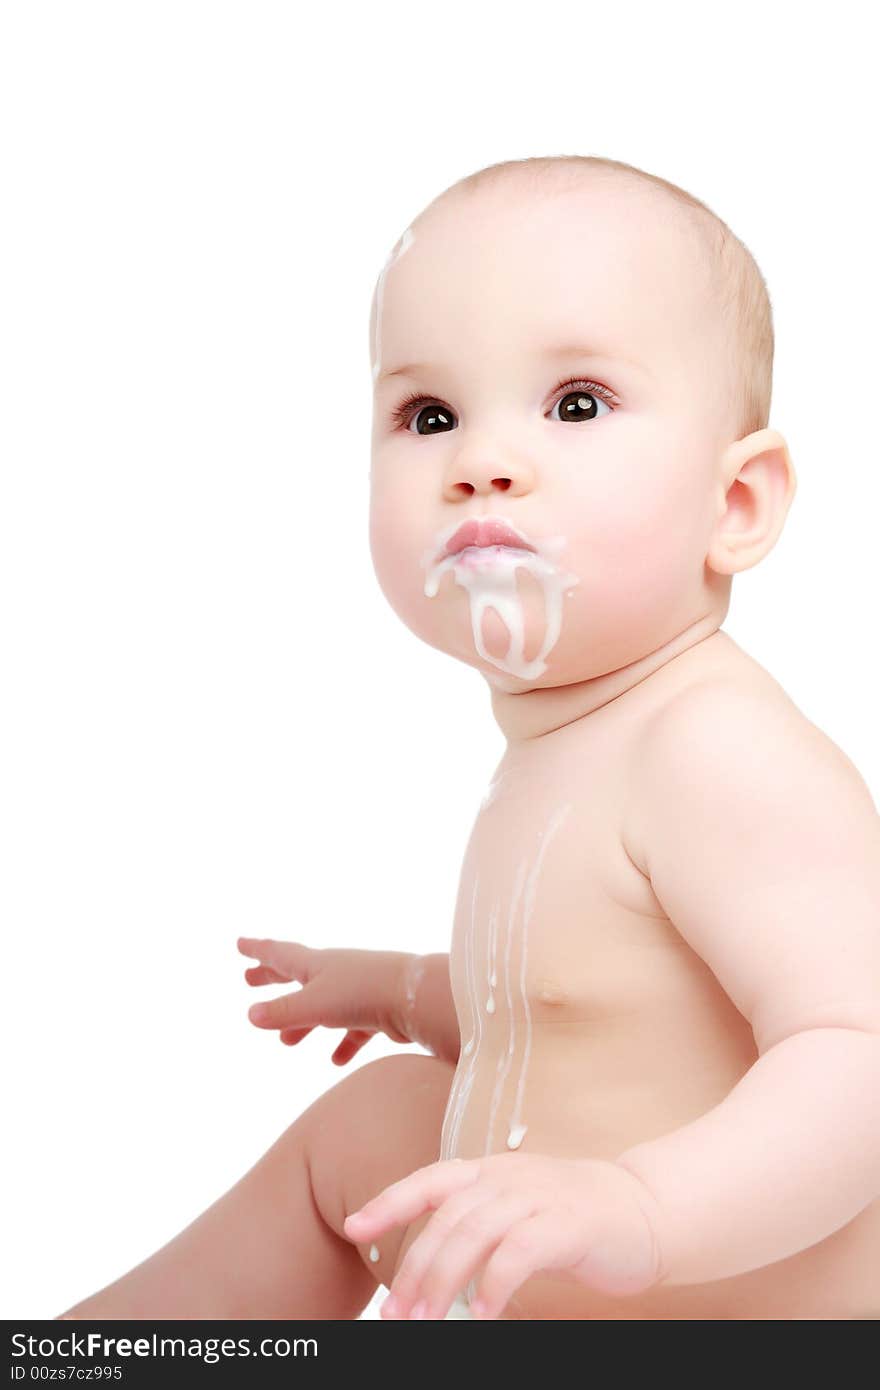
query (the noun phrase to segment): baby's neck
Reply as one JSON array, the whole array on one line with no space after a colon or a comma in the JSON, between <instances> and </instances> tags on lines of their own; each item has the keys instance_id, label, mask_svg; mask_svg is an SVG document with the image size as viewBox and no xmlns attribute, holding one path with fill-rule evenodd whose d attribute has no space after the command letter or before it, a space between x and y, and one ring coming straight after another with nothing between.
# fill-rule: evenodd
<instances>
[{"instance_id":1,"label":"baby's neck","mask_svg":"<svg viewBox=\"0 0 880 1390\"><path fill-rule=\"evenodd\" d=\"M719 631L723 616L716 611L705 615L658 649L621 668L584 681L562 686L538 688L520 693L507 692L492 686L492 710L499 726L509 744L539 737L585 717L626 692L689 649L718 634L718 640L729 641L726 634Z\"/></svg>"}]
</instances>

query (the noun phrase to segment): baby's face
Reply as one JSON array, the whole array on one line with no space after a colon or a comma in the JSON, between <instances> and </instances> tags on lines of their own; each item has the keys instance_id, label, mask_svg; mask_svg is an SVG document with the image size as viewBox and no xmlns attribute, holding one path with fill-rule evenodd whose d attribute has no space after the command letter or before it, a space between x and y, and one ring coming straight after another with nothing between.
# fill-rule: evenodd
<instances>
[{"instance_id":1,"label":"baby's face","mask_svg":"<svg viewBox=\"0 0 880 1390\"><path fill-rule=\"evenodd\" d=\"M614 670L652 652L723 602L717 580L705 563L713 527L723 506L717 467L723 448L721 358L701 262L687 232L650 197L598 186L542 198L506 190L481 191L475 202L442 202L406 233L379 280L371 330L374 388L371 490L371 548L379 585L399 616L422 640L478 668L494 686L512 691L572 683ZM512 536L491 529L490 520L508 523Z\"/></svg>"}]
</instances>

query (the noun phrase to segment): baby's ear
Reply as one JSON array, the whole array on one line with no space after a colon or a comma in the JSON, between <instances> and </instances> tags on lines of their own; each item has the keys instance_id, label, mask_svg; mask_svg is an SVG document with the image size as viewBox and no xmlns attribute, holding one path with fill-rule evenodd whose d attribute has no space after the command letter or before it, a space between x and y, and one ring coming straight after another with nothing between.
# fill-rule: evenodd
<instances>
[{"instance_id":1,"label":"baby's ear","mask_svg":"<svg viewBox=\"0 0 880 1390\"><path fill-rule=\"evenodd\" d=\"M718 515L705 561L718 574L732 574L746 570L758 563L773 547L782 529L797 486L797 479L785 440L776 430L766 428L750 434L730 445L720 460L717 480L718 494Z\"/></svg>"}]
</instances>

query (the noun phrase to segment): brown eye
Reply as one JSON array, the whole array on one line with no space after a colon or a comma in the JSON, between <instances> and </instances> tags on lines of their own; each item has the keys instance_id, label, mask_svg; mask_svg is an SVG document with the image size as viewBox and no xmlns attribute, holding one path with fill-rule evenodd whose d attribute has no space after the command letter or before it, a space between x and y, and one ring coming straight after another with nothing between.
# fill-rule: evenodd
<instances>
[{"instance_id":1,"label":"brown eye","mask_svg":"<svg viewBox=\"0 0 880 1390\"><path fill-rule=\"evenodd\" d=\"M552 409L559 407L560 413L558 417L553 416L551 411L551 418L579 422L596 418L600 413L600 405L604 411L611 413L611 407L597 395L582 388L578 388L567 392Z\"/></svg>"},{"instance_id":2,"label":"brown eye","mask_svg":"<svg viewBox=\"0 0 880 1390\"><path fill-rule=\"evenodd\" d=\"M561 417L550 416L578 423L595 418L604 411L613 414L618 400L608 388L586 379L568 378L557 384L555 390L565 392L552 409L561 408ZM454 427L455 415L447 406L415 393L401 402L391 413L391 421L396 428L422 435L429 435L446 432Z\"/></svg>"},{"instance_id":3,"label":"brown eye","mask_svg":"<svg viewBox=\"0 0 880 1390\"><path fill-rule=\"evenodd\" d=\"M435 404L431 404L422 407L411 416L407 424L408 429L415 425L413 432L424 435L445 432L451 427L452 413L446 407Z\"/></svg>"}]
</instances>

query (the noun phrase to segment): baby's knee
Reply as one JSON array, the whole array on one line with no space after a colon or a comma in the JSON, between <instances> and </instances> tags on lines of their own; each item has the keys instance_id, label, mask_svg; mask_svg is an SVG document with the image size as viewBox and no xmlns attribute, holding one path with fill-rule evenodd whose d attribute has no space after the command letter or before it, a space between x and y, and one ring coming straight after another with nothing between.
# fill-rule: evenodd
<instances>
[{"instance_id":1,"label":"baby's knee","mask_svg":"<svg viewBox=\"0 0 880 1390\"><path fill-rule=\"evenodd\" d=\"M377 1133L401 1127L408 1132L411 1127L413 1097L419 1097L420 1109L445 1109L455 1070L453 1063L423 1054L408 1053L378 1058L349 1073L314 1103L312 1110L321 1110L321 1123L317 1128L318 1134L329 1134L331 1144L338 1128L350 1136L353 1123L363 1124L365 1139L371 1129L378 1126Z\"/></svg>"},{"instance_id":2,"label":"baby's knee","mask_svg":"<svg viewBox=\"0 0 880 1390\"><path fill-rule=\"evenodd\" d=\"M424 1054L405 1054L377 1059L352 1073L315 1103L308 1148L308 1162L314 1200L324 1221L345 1240L343 1225L346 1217L399 1178L438 1159L443 1118L454 1073L453 1064ZM375 1242L365 1244L361 1253L378 1282L385 1282L405 1230L397 1228Z\"/></svg>"}]
</instances>

